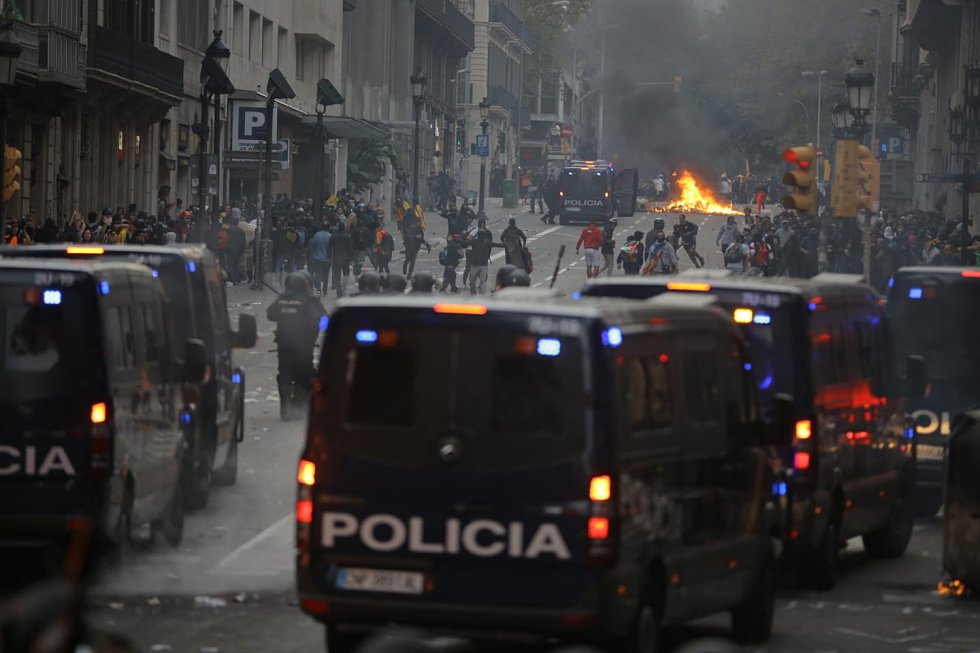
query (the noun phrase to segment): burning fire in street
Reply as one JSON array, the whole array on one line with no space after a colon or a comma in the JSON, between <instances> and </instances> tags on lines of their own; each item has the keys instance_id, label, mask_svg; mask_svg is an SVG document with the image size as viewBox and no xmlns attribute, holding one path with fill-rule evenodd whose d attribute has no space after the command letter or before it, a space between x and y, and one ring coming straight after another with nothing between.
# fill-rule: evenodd
<instances>
[{"instance_id":1,"label":"burning fire in street","mask_svg":"<svg viewBox=\"0 0 980 653\"><path fill-rule=\"evenodd\" d=\"M699 187L698 183L690 171L684 170L680 175L675 177L673 181L674 186L680 191L680 197L659 207L649 205L647 209L651 212L692 213L734 215L741 215L742 212L733 209L728 205L717 200L711 191L706 188Z\"/></svg>"}]
</instances>

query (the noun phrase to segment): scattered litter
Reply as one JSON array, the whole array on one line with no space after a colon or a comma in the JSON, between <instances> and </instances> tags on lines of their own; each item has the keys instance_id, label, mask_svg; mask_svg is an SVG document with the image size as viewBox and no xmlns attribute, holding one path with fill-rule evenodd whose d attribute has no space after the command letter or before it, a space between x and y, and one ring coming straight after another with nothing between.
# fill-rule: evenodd
<instances>
[{"instance_id":1,"label":"scattered litter","mask_svg":"<svg viewBox=\"0 0 980 653\"><path fill-rule=\"evenodd\" d=\"M279 401L279 397L277 395L273 395L269 394L271 395L267 395L266 400L267 401Z\"/></svg>"},{"instance_id":2,"label":"scattered litter","mask_svg":"<svg viewBox=\"0 0 980 653\"><path fill-rule=\"evenodd\" d=\"M268 432L270 429L267 427L263 427L262 430L264 432Z\"/></svg>"},{"instance_id":3,"label":"scattered litter","mask_svg":"<svg viewBox=\"0 0 980 653\"><path fill-rule=\"evenodd\" d=\"M227 602L224 598L205 596L196 596L194 599L194 603L196 607L207 607L212 608L227 607Z\"/></svg>"},{"instance_id":4,"label":"scattered litter","mask_svg":"<svg viewBox=\"0 0 980 653\"><path fill-rule=\"evenodd\" d=\"M167 644L155 644L151 646L151 651L156 652L165 652L172 651L172 647Z\"/></svg>"},{"instance_id":5,"label":"scattered litter","mask_svg":"<svg viewBox=\"0 0 980 653\"><path fill-rule=\"evenodd\" d=\"M225 531L226 529L226 527L219 525L212 527L212 530L217 531Z\"/></svg>"},{"instance_id":6,"label":"scattered litter","mask_svg":"<svg viewBox=\"0 0 980 653\"><path fill-rule=\"evenodd\" d=\"M219 653L219 649L220 648L211 646L201 647L201 653Z\"/></svg>"},{"instance_id":7,"label":"scattered litter","mask_svg":"<svg viewBox=\"0 0 980 653\"><path fill-rule=\"evenodd\" d=\"M115 610L121 610L125 608L124 603L120 602L110 602L109 604L109 608Z\"/></svg>"},{"instance_id":8,"label":"scattered litter","mask_svg":"<svg viewBox=\"0 0 980 653\"><path fill-rule=\"evenodd\" d=\"M151 606L157 606L161 605L161 603L160 599L156 597L153 597L147 600L147 604Z\"/></svg>"},{"instance_id":9,"label":"scattered litter","mask_svg":"<svg viewBox=\"0 0 980 653\"><path fill-rule=\"evenodd\" d=\"M246 593L245 592L241 592L234 597L234 601L237 603L244 603L247 601L248 597Z\"/></svg>"},{"instance_id":10,"label":"scattered litter","mask_svg":"<svg viewBox=\"0 0 980 653\"><path fill-rule=\"evenodd\" d=\"M258 400L254 398L246 398L244 401L245 404L250 404L257 403Z\"/></svg>"},{"instance_id":11,"label":"scattered litter","mask_svg":"<svg viewBox=\"0 0 980 653\"><path fill-rule=\"evenodd\" d=\"M252 437L253 441L260 441L261 439L260 437L256 436Z\"/></svg>"}]
</instances>

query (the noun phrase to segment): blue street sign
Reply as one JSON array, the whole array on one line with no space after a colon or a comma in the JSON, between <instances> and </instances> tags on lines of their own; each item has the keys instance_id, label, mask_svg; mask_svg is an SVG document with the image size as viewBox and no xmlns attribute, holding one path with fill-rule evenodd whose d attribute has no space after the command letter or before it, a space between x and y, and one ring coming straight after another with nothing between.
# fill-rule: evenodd
<instances>
[{"instance_id":1,"label":"blue street sign","mask_svg":"<svg viewBox=\"0 0 980 653\"><path fill-rule=\"evenodd\" d=\"M490 152L490 139L488 134L478 134L476 137L476 153L478 156L485 157L489 156Z\"/></svg>"}]
</instances>

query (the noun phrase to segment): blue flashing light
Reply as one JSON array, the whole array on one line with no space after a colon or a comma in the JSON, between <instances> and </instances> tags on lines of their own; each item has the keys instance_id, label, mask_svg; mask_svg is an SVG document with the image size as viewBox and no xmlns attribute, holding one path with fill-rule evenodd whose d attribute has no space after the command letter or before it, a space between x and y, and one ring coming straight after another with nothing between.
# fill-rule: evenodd
<instances>
[{"instance_id":1,"label":"blue flashing light","mask_svg":"<svg viewBox=\"0 0 980 653\"><path fill-rule=\"evenodd\" d=\"M581 293L577 291L573 293L573 300L579 300L581 297Z\"/></svg>"},{"instance_id":2,"label":"blue flashing light","mask_svg":"<svg viewBox=\"0 0 980 653\"><path fill-rule=\"evenodd\" d=\"M756 312L753 317L753 323L760 325L767 325L771 324L772 319L771 315L766 313Z\"/></svg>"},{"instance_id":3,"label":"blue flashing light","mask_svg":"<svg viewBox=\"0 0 980 653\"><path fill-rule=\"evenodd\" d=\"M355 335L355 340L360 343L365 344L372 344L377 342L378 338L378 334L376 331L368 330L358 330Z\"/></svg>"},{"instance_id":4,"label":"blue flashing light","mask_svg":"<svg viewBox=\"0 0 980 653\"><path fill-rule=\"evenodd\" d=\"M887 285L890 290L894 284L894 277L890 277Z\"/></svg>"},{"instance_id":5,"label":"blue flashing light","mask_svg":"<svg viewBox=\"0 0 980 653\"><path fill-rule=\"evenodd\" d=\"M319 321L318 327L320 332L323 332L327 330L329 319L327 315L322 315Z\"/></svg>"},{"instance_id":6,"label":"blue flashing light","mask_svg":"<svg viewBox=\"0 0 980 653\"><path fill-rule=\"evenodd\" d=\"M152 270L152 275L154 278L158 278L159 276L159 271L155 269Z\"/></svg>"},{"instance_id":7,"label":"blue flashing light","mask_svg":"<svg viewBox=\"0 0 980 653\"><path fill-rule=\"evenodd\" d=\"M180 416L180 420L181 424L186 425L190 425L192 417L190 413L185 411L186 412L181 412Z\"/></svg>"},{"instance_id":8,"label":"blue flashing light","mask_svg":"<svg viewBox=\"0 0 980 653\"><path fill-rule=\"evenodd\" d=\"M752 369L752 364L749 362L747 362L743 364L743 369L746 371L751 371Z\"/></svg>"},{"instance_id":9,"label":"blue flashing light","mask_svg":"<svg viewBox=\"0 0 980 653\"><path fill-rule=\"evenodd\" d=\"M602 345L615 348L621 345L623 341L622 331L617 327L611 327L602 332Z\"/></svg>"},{"instance_id":10,"label":"blue flashing light","mask_svg":"<svg viewBox=\"0 0 980 653\"><path fill-rule=\"evenodd\" d=\"M871 319L871 324L873 325L877 325L881 322L881 318L876 316Z\"/></svg>"},{"instance_id":11,"label":"blue flashing light","mask_svg":"<svg viewBox=\"0 0 980 653\"><path fill-rule=\"evenodd\" d=\"M193 274L196 270L196 265L194 261L188 261L186 265L187 270Z\"/></svg>"},{"instance_id":12,"label":"blue flashing light","mask_svg":"<svg viewBox=\"0 0 980 653\"><path fill-rule=\"evenodd\" d=\"M232 374L232 380L233 384L240 385L242 382L242 376L240 373L236 372Z\"/></svg>"},{"instance_id":13,"label":"blue flashing light","mask_svg":"<svg viewBox=\"0 0 980 653\"><path fill-rule=\"evenodd\" d=\"M771 387L773 382L773 378L770 373L759 385L759 389L767 390Z\"/></svg>"},{"instance_id":14,"label":"blue flashing light","mask_svg":"<svg viewBox=\"0 0 980 653\"><path fill-rule=\"evenodd\" d=\"M905 437L910 440L915 438L915 431L914 427L908 427L905 431Z\"/></svg>"},{"instance_id":15,"label":"blue flashing light","mask_svg":"<svg viewBox=\"0 0 980 653\"><path fill-rule=\"evenodd\" d=\"M48 290L44 290L42 294L42 302L46 305L60 305L62 302L62 292L59 290L54 290L50 289Z\"/></svg>"},{"instance_id":16,"label":"blue flashing light","mask_svg":"<svg viewBox=\"0 0 980 653\"><path fill-rule=\"evenodd\" d=\"M772 483L772 494L776 496L786 496L788 492L788 488L786 482L781 482Z\"/></svg>"},{"instance_id":17,"label":"blue flashing light","mask_svg":"<svg viewBox=\"0 0 980 653\"><path fill-rule=\"evenodd\" d=\"M911 299L921 299L923 295L923 291L922 288L910 288L908 292L908 297Z\"/></svg>"},{"instance_id":18,"label":"blue flashing light","mask_svg":"<svg viewBox=\"0 0 980 653\"><path fill-rule=\"evenodd\" d=\"M537 353L542 356L554 357L560 355L561 351L561 344L560 340L552 338L542 338L537 341Z\"/></svg>"},{"instance_id":19,"label":"blue flashing light","mask_svg":"<svg viewBox=\"0 0 980 653\"><path fill-rule=\"evenodd\" d=\"M110 291L110 285L108 281L102 280L99 285L99 293L102 295L108 295Z\"/></svg>"},{"instance_id":20,"label":"blue flashing light","mask_svg":"<svg viewBox=\"0 0 980 653\"><path fill-rule=\"evenodd\" d=\"M817 306L815 302L809 302L808 307L810 312L815 312L817 308Z\"/></svg>"}]
</instances>

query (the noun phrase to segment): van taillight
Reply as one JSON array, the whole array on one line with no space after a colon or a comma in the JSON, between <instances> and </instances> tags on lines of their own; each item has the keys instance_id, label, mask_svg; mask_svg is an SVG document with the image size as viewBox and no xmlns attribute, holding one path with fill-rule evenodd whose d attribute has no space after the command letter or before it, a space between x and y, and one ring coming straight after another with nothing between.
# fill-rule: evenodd
<instances>
[{"instance_id":1,"label":"van taillight","mask_svg":"<svg viewBox=\"0 0 980 653\"><path fill-rule=\"evenodd\" d=\"M811 453L804 451L797 451L794 456L794 468L798 470L807 470L810 468L811 460Z\"/></svg>"},{"instance_id":2,"label":"van taillight","mask_svg":"<svg viewBox=\"0 0 980 653\"><path fill-rule=\"evenodd\" d=\"M90 420L92 424L102 424L106 422L108 417L108 410L106 402L99 402L92 405L90 411Z\"/></svg>"},{"instance_id":3,"label":"van taillight","mask_svg":"<svg viewBox=\"0 0 980 653\"><path fill-rule=\"evenodd\" d=\"M795 429L795 436L797 440L807 440L811 438L812 432L812 424L810 420L800 420L796 422Z\"/></svg>"},{"instance_id":4,"label":"van taillight","mask_svg":"<svg viewBox=\"0 0 980 653\"><path fill-rule=\"evenodd\" d=\"M591 540L605 540L609 538L609 519L606 517L591 517L588 522L588 538Z\"/></svg>"},{"instance_id":5,"label":"van taillight","mask_svg":"<svg viewBox=\"0 0 980 653\"><path fill-rule=\"evenodd\" d=\"M590 482L589 496L591 501L596 501L600 502L609 500L611 496L611 477L607 475L600 475L592 478Z\"/></svg>"},{"instance_id":6,"label":"van taillight","mask_svg":"<svg viewBox=\"0 0 980 653\"><path fill-rule=\"evenodd\" d=\"M316 475L316 467L315 463L304 459L300 461L298 469L297 480L301 485L310 486L315 485Z\"/></svg>"},{"instance_id":7,"label":"van taillight","mask_svg":"<svg viewBox=\"0 0 980 653\"><path fill-rule=\"evenodd\" d=\"M596 475L590 479L589 488L590 509L587 524L587 553L589 561L593 566L606 566L612 563L615 557L616 548L613 533L614 520L616 513L616 506L612 500L614 492L611 475Z\"/></svg>"},{"instance_id":8,"label":"van taillight","mask_svg":"<svg viewBox=\"0 0 980 653\"><path fill-rule=\"evenodd\" d=\"M311 524L313 519L313 503L311 499L299 499L296 504L296 519L299 524Z\"/></svg>"},{"instance_id":9,"label":"van taillight","mask_svg":"<svg viewBox=\"0 0 980 653\"><path fill-rule=\"evenodd\" d=\"M310 559L311 527L314 512L313 489L316 479L316 464L304 458L300 460L297 473L298 490L296 504L296 545L299 558L298 564L304 567L309 565Z\"/></svg>"}]
</instances>

